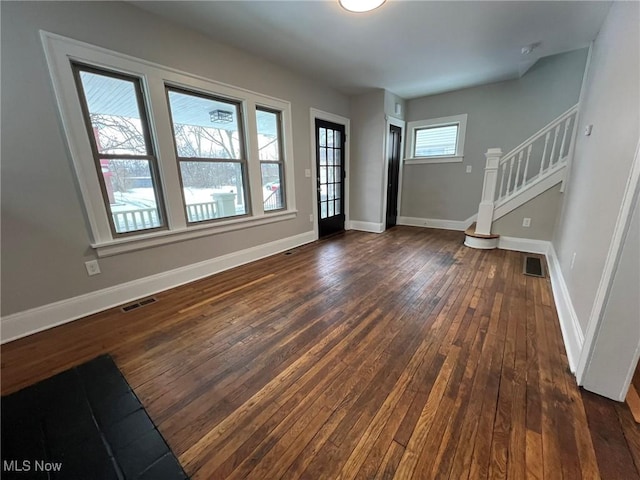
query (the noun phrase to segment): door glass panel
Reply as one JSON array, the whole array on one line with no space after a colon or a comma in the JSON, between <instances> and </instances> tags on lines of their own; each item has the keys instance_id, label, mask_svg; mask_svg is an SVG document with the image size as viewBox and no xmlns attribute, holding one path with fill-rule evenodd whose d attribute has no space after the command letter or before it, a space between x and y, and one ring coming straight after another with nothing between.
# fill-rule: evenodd
<instances>
[{"instance_id":1,"label":"door glass panel","mask_svg":"<svg viewBox=\"0 0 640 480\"><path fill-rule=\"evenodd\" d=\"M326 139L326 129L324 128L320 128L319 131L319 145L323 147L326 147L327 144Z\"/></svg>"},{"instance_id":2,"label":"door glass panel","mask_svg":"<svg viewBox=\"0 0 640 480\"><path fill-rule=\"evenodd\" d=\"M322 203L321 201L321 217L322 219L327 218L327 204L324 200Z\"/></svg>"},{"instance_id":3,"label":"door glass panel","mask_svg":"<svg viewBox=\"0 0 640 480\"><path fill-rule=\"evenodd\" d=\"M332 201L329 201L328 204L328 215L329 217L334 216L334 205Z\"/></svg>"}]
</instances>

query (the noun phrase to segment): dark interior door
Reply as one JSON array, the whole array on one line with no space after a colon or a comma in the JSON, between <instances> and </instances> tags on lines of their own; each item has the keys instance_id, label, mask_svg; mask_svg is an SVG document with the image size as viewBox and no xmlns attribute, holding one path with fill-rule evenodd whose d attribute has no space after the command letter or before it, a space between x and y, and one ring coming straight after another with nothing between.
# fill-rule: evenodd
<instances>
[{"instance_id":1,"label":"dark interior door","mask_svg":"<svg viewBox=\"0 0 640 480\"><path fill-rule=\"evenodd\" d=\"M318 228L320 237L343 231L345 222L344 205L344 181L345 177L344 162L345 130L343 125L336 124L322 120L316 119L315 129L316 141L317 185L318 219Z\"/></svg>"},{"instance_id":2,"label":"dark interior door","mask_svg":"<svg viewBox=\"0 0 640 480\"><path fill-rule=\"evenodd\" d=\"M398 205L399 174L401 153L401 128L392 124L390 127L388 144L389 148L388 153L388 172L387 197L386 228L390 228L396 225L398 213Z\"/></svg>"}]
</instances>

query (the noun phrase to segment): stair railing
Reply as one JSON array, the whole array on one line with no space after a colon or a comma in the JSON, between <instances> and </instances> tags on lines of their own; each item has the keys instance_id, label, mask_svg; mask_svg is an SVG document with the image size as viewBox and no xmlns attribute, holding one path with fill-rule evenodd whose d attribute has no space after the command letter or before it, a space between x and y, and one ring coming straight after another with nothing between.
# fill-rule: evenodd
<instances>
[{"instance_id":1,"label":"stair railing","mask_svg":"<svg viewBox=\"0 0 640 480\"><path fill-rule=\"evenodd\" d=\"M498 203L502 203L519 192L529 184L548 175L556 169L565 166L574 136L575 123L578 105L575 105L524 142L503 156L499 168L500 185L497 190L495 199Z\"/></svg>"},{"instance_id":2,"label":"stair railing","mask_svg":"<svg viewBox=\"0 0 640 480\"><path fill-rule=\"evenodd\" d=\"M500 148L489 148L486 154L486 163L483 190L477 218L476 233L481 234L490 234L494 208L505 203L526 189L561 169L565 167L574 142L578 105L575 105L516 147L503 156Z\"/></svg>"}]
</instances>

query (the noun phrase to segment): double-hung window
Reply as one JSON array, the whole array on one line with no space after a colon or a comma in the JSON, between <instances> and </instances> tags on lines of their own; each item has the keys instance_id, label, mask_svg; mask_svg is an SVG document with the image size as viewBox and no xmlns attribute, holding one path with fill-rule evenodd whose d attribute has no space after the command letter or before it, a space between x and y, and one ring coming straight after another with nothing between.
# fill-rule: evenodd
<instances>
[{"instance_id":1,"label":"double-hung window","mask_svg":"<svg viewBox=\"0 0 640 480\"><path fill-rule=\"evenodd\" d=\"M164 216L157 161L154 151L140 79L79 64L73 64L75 76L94 159L105 204L110 212L108 219L114 236L124 235L143 230L163 229L166 225Z\"/></svg>"},{"instance_id":2,"label":"double-hung window","mask_svg":"<svg viewBox=\"0 0 640 480\"><path fill-rule=\"evenodd\" d=\"M194 223L248 214L245 185L246 171L245 139L243 131L239 103L211 96L168 87L167 94L171 115L176 154L181 180L184 203L188 222Z\"/></svg>"},{"instance_id":3,"label":"double-hung window","mask_svg":"<svg viewBox=\"0 0 640 480\"><path fill-rule=\"evenodd\" d=\"M281 125L281 116L280 112L262 107L257 107L256 112L258 151L261 169L262 187L264 191L263 211L279 210L285 208L283 160Z\"/></svg>"},{"instance_id":4,"label":"double-hung window","mask_svg":"<svg viewBox=\"0 0 640 480\"><path fill-rule=\"evenodd\" d=\"M409 122L408 127L411 134L411 142L408 142L406 161L410 163L438 163L461 162L464 156L464 146L466 130L467 114L454 116Z\"/></svg>"},{"instance_id":5,"label":"double-hung window","mask_svg":"<svg viewBox=\"0 0 640 480\"><path fill-rule=\"evenodd\" d=\"M294 185L291 105L287 101L229 85L42 31L42 39L90 230L91 245L103 256L296 218Z\"/></svg>"}]
</instances>

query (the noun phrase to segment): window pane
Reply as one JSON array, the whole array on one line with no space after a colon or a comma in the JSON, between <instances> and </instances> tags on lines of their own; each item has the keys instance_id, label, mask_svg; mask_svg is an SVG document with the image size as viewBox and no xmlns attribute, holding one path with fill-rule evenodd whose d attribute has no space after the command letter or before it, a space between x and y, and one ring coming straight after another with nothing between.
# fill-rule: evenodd
<instances>
[{"instance_id":1,"label":"window pane","mask_svg":"<svg viewBox=\"0 0 640 480\"><path fill-rule=\"evenodd\" d=\"M196 222L239 215L247 214L244 197L242 166L239 162L199 162L181 161L180 165L187 216L189 222Z\"/></svg>"},{"instance_id":2,"label":"window pane","mask_svg":"<svg viewBox=\"0 0 640 480\"><path fill-rule=\"evenodd\" d=\"M458 125L452 125L437 127L420 129L416 131L415 146L414 157L421 157L445 155L455 155L456 151L456 146L458 131Z\"/></svg>"},{"instance_id":3,"label":"window pane","mask_svg":"<svg viewBox=\"0 0 640 480\"><path fill-rule=\"evenodd\" d=\"M257 109L256 114L259 155L259 160L266 161L277 161L281 160L280 155L279 122L279 113Z\"/></svg>"},{"instance_id":4,"label":"window pane","mask_svg":"<svg viewBox=\"0 0 640 480\"><path fill-rule=\"evenodd\" d=\"M263 198L263 205L264 211L276 210L279 209L284 208L283 190L283 186L281 182L282 177L281 170L281 165L276 163L261 163Z\"/></svg>"},{"instance_id":5,"label":"window pane","mask_svg":"<svg viewBox=\"0 0 640 480\"><path fill-rule=\"evenodd\" d=\"M79 73L88 113L99 153L103 153L119 155L145 155L149 153L145 140L134 80L128 80L81 70Z\"/></svg>"},{"instance_id":6,"label":"window pane","mask_svg":"<svg viewBox=\"0 0 640 480\"><path fill-rule=\"evenodd\" d=\"M184 158L242 159L242 154L239 127L239 110L237 104L211 98L207 98L173 90L168 90L169 103L173 124L176 147L178 156Z\"/></svg>"},{"instance_id":7,"label":"window pane","mask_svg":"<svg viewBox=\"0 0 640 480\"><path fill-rule=\"evenodd\" d=\"M100 161L102 174L105 183L109 206L117 234L160 227L162 223L157 203L157 199L153 184L149 161L145 160L115 159L104 159Z\"/></svg>"}]
</instances>

